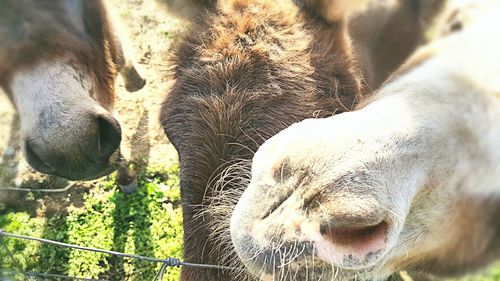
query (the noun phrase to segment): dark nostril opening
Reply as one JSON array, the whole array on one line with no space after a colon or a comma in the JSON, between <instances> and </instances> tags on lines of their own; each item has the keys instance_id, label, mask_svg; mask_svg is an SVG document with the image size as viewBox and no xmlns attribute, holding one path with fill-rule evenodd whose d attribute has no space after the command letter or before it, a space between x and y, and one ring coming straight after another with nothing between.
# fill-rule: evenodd
<instances>
[{"instance_id":1,"label":"dark nostril opening","mask_svg":"<svg viewBox=\"0 0 500 281\"><path fill-rule=\"evenodd\" d=\"M102 160L106 160L118 149L121 141L121 128L117 120L110 116L101 116L97 118L98 126L98 140L99 154Z\"/></svg>"},{"instance_id":2,"label":"dark nostril opening","mask_svg":"<svg viewBox=\"0 0 500 281\"><path fill-rule=\"evenodd\" d=\"M34 150L31 145L29 141L25 141L25 155L26 159L30 165L32 167L38 171L42 173L49 174L53 174L56 170L50 166L43 161Z\"/></svg>"},{"instance_id":3,"label":"dark nostril opening","mask_svg":"<svg viewBox=\"0 0 500 281\"><path fill-rule=\"evenodd\" d=\"M265 219L278 209L281 205L283 205L286 200L292 195L295 190L296 189L289 189L287 192L283 193L278 197L276 201L273 202L273 203L264 214L264 216L260 219L264 220Z\"/></svg>"},{"instance_id":4,"label":"dark nostril opening","mask_svg":"<svg viewBox=\"0 0 500 281\"><path fill-rule=\"evenodd\" d=\"M463 29L462 23L460 21L456 21L451 24L450 29L451 32L455 32L459 31Z\"/></svg>"}]
</instances>

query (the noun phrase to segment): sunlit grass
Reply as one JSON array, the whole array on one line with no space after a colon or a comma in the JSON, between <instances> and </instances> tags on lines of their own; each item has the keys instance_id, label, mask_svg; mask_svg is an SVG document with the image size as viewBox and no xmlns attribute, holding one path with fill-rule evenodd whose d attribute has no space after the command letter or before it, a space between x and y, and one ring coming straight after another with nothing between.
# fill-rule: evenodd
<instances>
[{"instance_id":1,"label":"sunlit grass","mask_svg":"<svg viewBox=\"0 0 500 281\"><path fill-rule=\"evenodd\" d=\"M116 185L113 177L107 181L103 181L84 196L84 206L80 208L70 208L66 213L47 218L39 217L26 211L6 212L0 216L0 227L9 232L50 239L73 244L158 258L175 257L180 258L182 250L182 215L179 203L180 198L178 172L178 166L173 166L167 170L149 170L139 176L139 190L133 194L125 196ZM98 278L110 280L152 280L162 265L154 263L120 258L99 253L87 252L13 239L4 238L16 261L8 257L4 249L0 247L0 269L12 271L20 268L25 271L61 274L89 278ZM179 270L175 268L169 270L164 280L179 280ZM25 280L20 275L18 280Z\"/></svg>"}]
</instances>

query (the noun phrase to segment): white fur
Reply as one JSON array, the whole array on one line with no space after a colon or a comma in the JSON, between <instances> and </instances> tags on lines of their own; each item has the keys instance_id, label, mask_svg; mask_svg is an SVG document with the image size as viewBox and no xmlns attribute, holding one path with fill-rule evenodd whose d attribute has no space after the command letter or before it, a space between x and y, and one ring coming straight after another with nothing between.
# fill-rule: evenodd
<instances>
[{"instance_id":1,"label":"white fur","mask_svg":"<svg viewBox=\"0 0 500 281\"><path fill-rule=\"evenodd\" d=\"M449 213L456 201L464 197L479 198L500 194L500 36L497 36L500 23L500 1L483 1L487 4L472 24L459 33L440 40L424 49L433 53L429 59L384 86L370 104L359 110L323 119L306 120L293 125L265 142L255 154L252 170L252 181L235 209L235 215L247 207L245 203L255 186L259 186L262 178L264 184L273 185L271 176L275 167L286 159L291 166L322 172L319 182L324 178L332 182L351 171L363 170L368 186L375 184L374 189L388 199L383 207L389 210L388 219L389 229L387 247L366 278L380 280L395 270L405 269L397 267L400 261L410 257L421 257L427 254L449 251L451 238L460 237L461 229L451 227L447 220L456 219ZM326 172L318 167L329 167ZM472 241L460 241L466 244ZM238 219L233 216L233 223Z\"/></svg>"},{"instance_id":2,"label":"white fur","mask_svg":"<svg viewBox=\"0 0 500 281\"><path fill-rule=\"evenodd\" d=\"M72 120L72 116L76 116L80 113L85 111L89 108L97 106L97 102L94 99L94 93L93 82L88 74L78 69L68 61L62 60L54 60L56 61L43 62L31 68L19 71L13 77L10 87L15 104L19 112L21 119L21 133L24 138L32 134L39 129L39 123L42 112L50 108L50 112L58 113L49 116L53 116L58 120L46 120L47 122L64 124Z\"/></svg>"}]
</instances>

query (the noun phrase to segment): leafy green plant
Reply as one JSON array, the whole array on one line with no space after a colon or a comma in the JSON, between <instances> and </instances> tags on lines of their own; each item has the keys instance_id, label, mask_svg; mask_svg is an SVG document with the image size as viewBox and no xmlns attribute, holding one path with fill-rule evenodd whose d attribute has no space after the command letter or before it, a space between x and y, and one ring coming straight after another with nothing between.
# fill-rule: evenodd
<instances>
[{"instance_id":1,"label":"leafy green plant","mask_svg":"<svg viewBox=\"0 0 500 281\"><path fill-rule=\"evenodd\" d=\"M47 218L26 212L5 212L0 217L0 227L9 232L50 239L73 244L163 259L167 257L181 257L182 249L182 214L179 201L180 197L178 171L178 166L174 165L167 169L150 168L138 176L138 191L130 195L123 195L116 184L114 177L101 182L84 195L83 208L70 208L66 213ZM161 264L122 258L100 253L96 253L64 248L16 239L4 238L16 261L10 259L4 249L0 246L0 273L2 269L11 271L17 268L27 271L54 273L89 278L98 278L112 280L152 280L160 269ZM179 269L169 269L164 280L179 280Z\"/></svg>"}]
</instances>

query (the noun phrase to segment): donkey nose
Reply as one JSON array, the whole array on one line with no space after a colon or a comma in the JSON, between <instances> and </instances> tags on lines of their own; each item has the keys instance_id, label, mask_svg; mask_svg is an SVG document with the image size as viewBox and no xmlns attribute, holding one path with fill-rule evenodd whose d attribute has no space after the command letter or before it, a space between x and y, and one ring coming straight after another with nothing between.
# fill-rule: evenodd
<instances>
[{"instance_id":1,"label":"donkey nose","mask_svg":"<svg viewBox=\"0 0 500 281\"><path fill-rule=\"evenodd\" d=\"M107 111L100 107L89 110L73 110L77 113L69 115L48 110L50 114L46 114L40 117L39 125L23 136L24 140L25 155L28 162L32 167L40 172L60 176L72 180L83 180L94 179L110 173L116 169L116 162L119 155L119 148L121 140L121 130L119 122Z\"/></svg>"},{"instance_id":2,"label":"donkey nose","mask_svg":"<svg viewBox=\"0 0 500 281\"><path fill-rule=\"evenodd\" d=\"M97 136L98 150L98 157L103 161L107 161L114 152L119 148L121 140L121 128L119 122L114 118L110 115L104 114L98 116L97 119L98 132Z\"/></svg>"}]
</instances>

